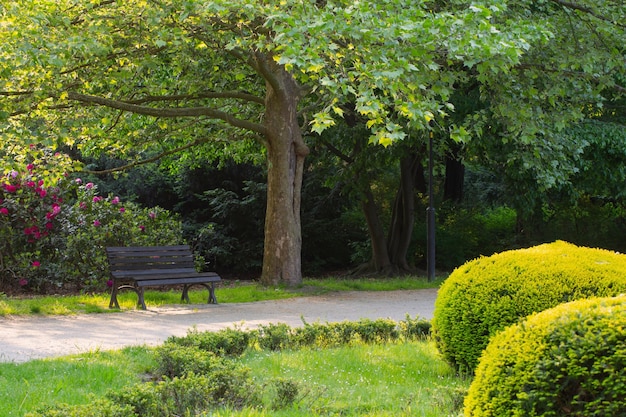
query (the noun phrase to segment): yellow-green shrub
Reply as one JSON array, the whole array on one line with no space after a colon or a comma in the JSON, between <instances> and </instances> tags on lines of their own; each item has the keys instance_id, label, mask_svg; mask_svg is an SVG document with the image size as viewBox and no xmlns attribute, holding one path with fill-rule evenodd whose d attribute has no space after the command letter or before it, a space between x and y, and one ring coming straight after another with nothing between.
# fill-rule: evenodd
<instances>
[{"instance_id":1,"label":"yellow-green shrub","mask_svg":"<svg viewBox=\"0 0 626 417\"><path fill-rule=\"evenodd\" d=\"M462 371L472 372L475 368L481 353L492 335L522 318L569 301L596 296L613 296L626 292L626 255L605 250L580 247L561 241L525 249L504 252L470 261L455 270L443 284L436 299L433 323L433 332L438 348L447 361Z\"/></svg>"},{"instance_id":2,"label":"yellow-green shrub","mask_svg":"<svg viewBox=\"0 0 626 417\"><path fill-rule=\"evenodd\" d=\"M626 295L613 298L594 298L567 303L531 316L522 322L509 327L495 336L481 358L465 401L465 417L512 416L533 416L548 417L568 416L589 417L626 416Z\"/></svg>"}]
</instances>

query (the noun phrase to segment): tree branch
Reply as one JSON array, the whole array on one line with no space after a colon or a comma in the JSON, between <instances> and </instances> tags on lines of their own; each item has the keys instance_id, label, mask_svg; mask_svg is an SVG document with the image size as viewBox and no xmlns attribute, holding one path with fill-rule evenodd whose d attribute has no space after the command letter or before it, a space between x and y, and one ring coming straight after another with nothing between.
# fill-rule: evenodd
<instances>
[{"instance_id":1,"label":"tree branch","mask_svg":"<svg viewBox=\"0 0 626 417\"><path fill-rule=\"evenodd\" d=\"M139 166L154 162L162 158L182 151L198 145L209 141L205 138L203 139L198 139L180 147L167 151L161 153L153 157L138 161L125 165L119 167L102 170L83 170L83 172L91 174L100 175L111 174L111 173L124 171Z\"/></svg>"},{"instance_id":2,"label":"tree branch","mask_svg":"<svg viewBox=\"0 0 626 417\"><path fill-rule=\"evenodd\" d=\"M195 95L180 95L158 96L146 96L140 99L125 101L126 103L135 104L140 104L152 102L165 101L193 100L200 99L238 99L259 104L264 105L264 99L254 95L245 92L231 91L225 92L212 92L202 93Z\"/></svg>"},{"instance_id":3,"label":"tree branch","mask_svg":"<svg viewBox=\"0 0 626 417\"><path fill-rule=\"evenodd\" d=\"M252 131L264 135L266 134L266 128L261 124L239 119L225 112L204 107L176 108L156 108L138 105L123 101L114 100L101 97L82 94L74 92L69 92L67 98L84 103L94 104L142 115L165 118L186 117L199 117L204 116L209 118L221 120L232 126Z\"/></svg>"},{"instance_id":4,"label":"tree branch","mask_svg":"<svg viewBox=\"0 0 626 417\"><path fill-rule=\"evenodd\" d=\"M614 20L602 15L595 11L591 8L568 1L562 0L550 0L553 2L566 8L583 12L591 15L598 19L612 24L622 28L626 28L626 25L618 22Z\"/></svg>"}]
</instances>

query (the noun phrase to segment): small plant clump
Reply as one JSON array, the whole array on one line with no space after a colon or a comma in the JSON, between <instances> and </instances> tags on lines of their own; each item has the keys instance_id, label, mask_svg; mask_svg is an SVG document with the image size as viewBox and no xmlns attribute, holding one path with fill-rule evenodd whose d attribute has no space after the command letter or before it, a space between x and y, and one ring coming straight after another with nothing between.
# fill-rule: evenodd
<instances>
[{"instance_id":1,"label":"small plant clump","mask_svg":"<svg viewBox=\"0 0 626 417\"><path fill-rule=\"evenodd\" d=\"M531 316L497 334L489 344L481 358L465 401L465 417L514 416L561 417L570 416L624 416L626 410L626 295L612 298L600 298L580 300L564 304Z\"/></svg>"},{"instance_id":2,"label":"small plant clump","mask_svg":"<svg viewBox=\"0 0 626 417\"><path fill-rule=\"evenodd\" d=\"M605 250L580 247L561 241L530 248L503 252L489 257L484 257L468 262L455 270L442 285L435 304L433 324L433 336L443 357L459 371L473 373L481 353L493 335L522 318L569 301L597 296L615 296L626 291L626 255Z\"/></svg>"}]
</instances>

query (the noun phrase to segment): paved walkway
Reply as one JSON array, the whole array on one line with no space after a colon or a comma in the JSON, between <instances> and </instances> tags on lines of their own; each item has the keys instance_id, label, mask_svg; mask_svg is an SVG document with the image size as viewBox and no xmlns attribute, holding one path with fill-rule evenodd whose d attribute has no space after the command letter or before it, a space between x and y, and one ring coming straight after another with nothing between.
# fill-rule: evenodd
<instances>
[{"instance_id":1,"label":"paved walkway","mask_svg":"<svg viewBox=\"0 0 626 417\"><path fill-rule=\"evenodd\" d=\"M377 292L338 292L320 296L302 297L283 300L209 305L178 306L107 314L84 314L73 316L55 316L0 318L0 362L22 362L30 360L100 350L116 349L133 345L156 345L173 335L184 336L191 327L200 330L217 330L237 326L249 328L268 323L285 323L295 327L303 325L303 320L309 323L320 322L333 322L349 320L387 318L399 321L409 315L431 320L437 289Z\"/></svg>"}]
</instances>

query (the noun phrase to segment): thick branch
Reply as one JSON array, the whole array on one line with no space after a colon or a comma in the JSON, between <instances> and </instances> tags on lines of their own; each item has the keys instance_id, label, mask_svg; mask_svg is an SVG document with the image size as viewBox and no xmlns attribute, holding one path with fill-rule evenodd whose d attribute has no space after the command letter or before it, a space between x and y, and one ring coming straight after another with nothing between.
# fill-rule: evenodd
<instances>
[{"instance_id":1,"label":"thick branch","mask_svg":"<svg viewBox=\"0 0 626 417\"><path fill-rule=\"evenodd\" d=\"M111 173L124 171L130 169L156 161L162 158L182 151L193 147L208 141L205 137L204 139L198 139L192 142L177 148L167 151L161 153L153 157L138 161L125 165L119 167L103 170L85 170L82 172L98 175L112 174Z\"/></svg>"},{"instance_id":2,"label":"thick branch","mask_svg":"<svg viewBox=\"0 0 626 417\"><path fill-rule=\"evenodd\" d=\"M186 117L207 117L224 121L232 126L256 132L263 135L266 135L266 128L261 124L239 119L225 112L204 107L178 108L156 108L138 105L127 102L115 100L72 92L68 92L68 99L79 101L83 103L94 104L142 115L165 118Z\"/></svg>"},{"instance_id":3,"label":"thick branch","mask_svg":"<svg viewBox=\"0 0 626 417\"><path fill-rule=\"evenodd\" d=\"M157 96L146 96L140 99L126 101L126 103L135 104L140 104L152 102L167 101L192 100L201 99L238 99L264 105L264 99L248 93L235 91L228 91L226 92L212 92L202 93L195 95L179 95Z\"/></svg>"},{"instance_id":4,"label":"thick branch","mask_svg":"<svg viewBox=\"0 0 626 417\"><path fill-rule=\"evenodd\" d=\"M580 71L557 69L548 67L542 64L523 63L525 64L519 64L514 68L521 69L537 69L544 72L549 73L560 73L567 76L573 76L592 80L597 82L597 77L591 74ZM622 86L618 84L613 84L608 87L622 94L626 93L626 87Z\"/></svg>"}]
</instances>

